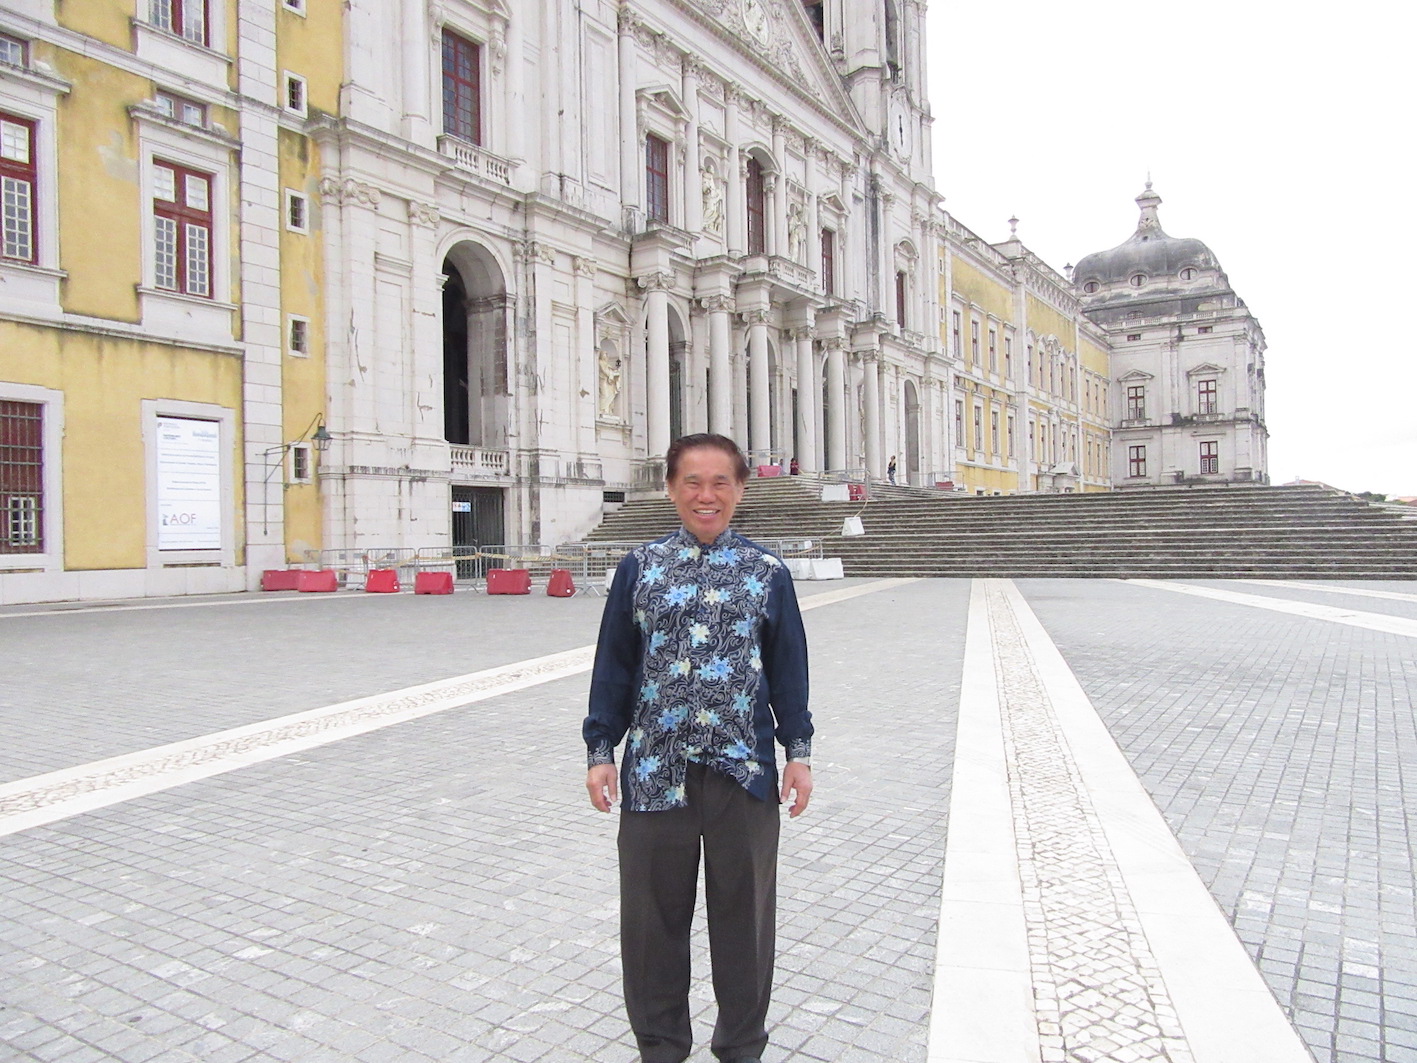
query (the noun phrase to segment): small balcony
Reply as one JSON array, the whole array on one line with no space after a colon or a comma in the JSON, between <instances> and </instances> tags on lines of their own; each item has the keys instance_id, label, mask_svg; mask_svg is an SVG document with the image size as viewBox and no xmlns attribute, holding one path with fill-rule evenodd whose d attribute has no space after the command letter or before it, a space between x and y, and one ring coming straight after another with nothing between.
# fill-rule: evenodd
<instances>
[{"instance_id":1,"label":"small balcony","mask_svg":"<svg viewBox=\"0 0 1417 1063\"><path fill-rule=\"evenodd\" d=\"M495 155L472 143L457 137L445 134L438 137L438 147L441 154L453 160L458 167L495 182L510 185L512 165L508 160Z\"/></svg>"},{"instance_id":2,"label":"small balcony","mask_svg":"<svg viewBox=\"0 0 1417 1063\"><path fill-rule=\"evenodd\" d=\"M456 480L485 480L490 478L505 479L510 476L509 460L507 451L450 443L452 478Z\"/></svg>"}]
</instances>

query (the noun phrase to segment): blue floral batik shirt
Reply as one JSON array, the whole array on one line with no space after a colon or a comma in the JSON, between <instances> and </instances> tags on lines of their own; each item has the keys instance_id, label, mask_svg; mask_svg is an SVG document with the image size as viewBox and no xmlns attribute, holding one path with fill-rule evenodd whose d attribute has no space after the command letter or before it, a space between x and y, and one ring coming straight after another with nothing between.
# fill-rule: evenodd
<instances>
[{"instance_id":1,"label":"blue floral batik shirt","mask_svg":"<svg viewBox=\"0 0 1417 1063\"><path fill-rule=\"evenodd\" d=\"M774 738L791 758L809 756L813 729L809 710L806 639L790 574L778 558L729 528L709 545L683 529L629 552L619 565L604 610L583 731L590 765L614 763L614 748L626 739L621 774L624 807L631 811L655 811L684 806L686 765L691 759L732 778L760 799L776 799L777 774Z\"/></svg>"}]
</instances>

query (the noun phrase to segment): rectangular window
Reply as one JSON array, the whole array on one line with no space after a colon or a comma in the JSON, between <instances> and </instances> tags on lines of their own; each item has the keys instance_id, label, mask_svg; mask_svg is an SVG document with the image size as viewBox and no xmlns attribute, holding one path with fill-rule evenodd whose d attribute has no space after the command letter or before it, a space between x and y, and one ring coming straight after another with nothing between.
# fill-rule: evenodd
<instances>
[{"instance_id":1,"label":"rectangular window","mask_svg":"<svg viewBox=\"0 0 1417 1063\"><path fill-rule=\"evenodd\" d=\"M991 451L996 457L999 453L1000 434L999 427L999 416L996 410L991 413Z\"/></svg>"},{"instance_id":2,"label":"rectangular window","mask_svg":"<svg viewBox=\"0 0 1417 1063\"><path fill-rule=\"evenodd\" d=\"M1128 447L1129 469L1129 477L1143 477L1147 475L1146 466L1146 447L1142 445L1136 445Z\"/></svg>"},{"instance_id":3,"label":"rectangular window","mask_svg":"<svg viewBox=\"0 0 1417 1063\"><path fill-rule=\"evenodd\" d=\"M983 450L983 416L981 407L974 407L974 450L977 452Z\"/></svg>"},{"instance_id":4,"label":"rectangular window","mask_svg":"<svg viewBox=\"0 0 1417 1063\"><path fill-rule=\"evenodd\" d=\"M1200 474L1219 474L1219 463L1218 442L1201 442L1199 446L1200 454Z\"/></svg>"},{"instance_id":5,"label":"rectangular window","mask_svg":"<svg viewBox=\"0 0 1417 1063\"><path fill-rule=\"evenodd\" d=\"M36 207L37 171L35 157L35 123L7 114L0 114L0 207L3 211L3 240L0 244L0 257L14 261L33 263L37 262Z\"/></svg>"},{"instance_id":6,"label":"rectangular window","mask_svg":"<svg viewBox=\"0 0 1417 1063\"><path fill-rule=\"evenodd\" d=\"M307 233L309 228L308 205L308 200L305 195L286 189L286 225L289 230L301 233Z\"/></svg>"},{"instance_id":7,"label":"rectangular window","mask_svg":"<svg viewBox=\"0 0 1417 1063\"><path fill-rule=\"evenodd\" d=\"M1015 455L1015 419L1011 414L1007 419L1007 439L1008 457L1011 458Z\"/></svg>"},{"instance_id":8,"label":"rectangular window","mask_svg":"<svg viewBox=\"0 0 1417 1063\"><path fill-rule=\"evenodd\" d=\"M963 407L963 400L956 399L955 404L954 416L955 422L955 446L964 446L965 437Z\"/></svg>"},{"instance_id":9,"label":"rectangular window","mask_svg":"<svg viewBox=\"0 0 1417 1063\"><path fill-rule=\"evenodd\" d=\"M154 183L155 285L159 288L207 298L212 297L212 223L211 190L212 176L164 161L154 161Z\"/></svg>"},{"instance_id":10,"label":"rectangular window","mask_svg":"<svg viewBox=\"0 0 1417 1063\"><path fill-rule=\"evenodd\" d=\"M1126 338L1128 342L1135 342L1140 341L1142 337L1141 334L1128 334Z\"/></svg>"},{"instance_id":11,"label":"rectangular window","mask_svg":"<svg viewBox=\"0 0 1417 1063\"><path fill-rule=\"evenodd\" d=\"M292 355L305 356L309 354L309 323L308 319L291 316L289 320L288 341L288 349Z\"/></svg>"},{"instance_id":12,"label":"rectangular window","mask_svg":"<svg viewBox=\"0 0 1417 1063\"><path fill-rule=\"evenodd\" d=\"M835 293L835 231L824 227L821 231L822 268L822 284L824 292L829 295Z\"/></svg>"},{"instance_id":13,"label":"rectangular window","mask_svg":"<svg viewBox=\"0 0 1417 1063\"><path fill-rule=\"evenodd\" d=\"M662 138L649 133L646 137L646 154L645 173L647 214L650 220L665 224L669 224L669 143Z\"/></svg>"},{"instance_id":14,"label":"rectangular window","mask_svg":"<svg viewBox=\"0 0 1417 1063\"><path fill-rule=\"evenodd\" d=\"M765 254L765 189L764 174L760 163L756 158L750 157L747 166L745 187L748 254Z\"/></svg>"},{"instance_id":15,"label":"rectangular window","mask_svg":"<svg viewBox=\"0 0 1417 1063\"><path fill-rule=\"evenodd\" d=\"M302 15L306 14L305 0L282 0L283 6L286 10Z\"/></svg>"},{"instance_id":16,"label":"rectangular window","mask_svg":"<svg viewBox=\"0 0 1417 1063\"><path fill-rule=\"evenodd\" d=\"M43 553L43 405L36 403L0 400L0 521L0 554Z\"/></svg>"},{"instance_id":17,"label":"rectangular window","mask_svg":"<svg viewBox=\"0 0 1417 1063\"><path fill-rule=\"evenodd\" d=\"M977 367L980 363L980 323L977 321L971 321L972 336L971 345L971 363Z\"/></svg>"},{"instance_id":18,"label":"rectangular window","mask_svg":"<svg viewBox=\"0 0 1417 1063\"><path fill-rule=\"evenodd\" d=\"M905 271L897 271L895 275L895 287L896 321L899 327L904 330L907 326L907 279Z\"/></svg>"},{"instance_id":19,"label":"rectangular window","mask_svg":"<svg viewBox=\"0 0 1417 1063\"><path fill-rule=\"evenodd\" d=\"M1012 363L1012 340L1010 336L1005 336L1004 341L1004 368L1006 378L1011 379L1013 374Z\"/></svg>"},{"instance_id":20,"label":"rectangular window","mask_svg":"<svg viewBox=\"0 0 1417 1063\"><path fill-rule=\"evenodd\" d=\"M285 96L284 105L287 110L303 116L307 113L307 86L306 79L298 75L286 71L285 76Z\"/></svg>"},{"instance_id":21,"label":"rectangular window","mask_svg":"<svg viewBox=\"0 0 1417 1063\"><path fill-rule=\"evenodd\" d=\"M305 444L297 444L291 448L291 481L299 483L307 483L312 479L311 472L310 447Z\"/></svg>"},{"instance_id":22,"label":"rectangular window","mask_svg":"<svg viewBox=\"0 0 1417 1063\"><path fill-rule=\"evenodd\" d=\"M150 0L149 21L156 27L195 43L207 45L207 0Z\"/></svg>"},{"instance_id":23,"label":"rectangular window","mask_svg":"<svg viewBox=\"0 0 1417 1063\"><path fill-rule=\"evenodd\" d=\"M1145 386L1128 386L1127 390L1125 419L1131 421L1145 420Z\"/></svg>"},{"instance_id":24,"label":"rectangular window","mask_svg":"<svg viewBox=\"0 0 1417 1063\"><path fill-rule=\"evenodd\" d=\"M155 93L154 101L158 109L168 117L187 125L199 128L206 128L206 110L205 106L187 98L163 91Z\"/></svg>"},{"instance_id":25,"label":"rectangular window","mask_svg":"<svg viewBox=\"0 0 1417 1063\"><path fill-rule=\"evenodd\" d=\"M1197 334L1209 334L1213 332L1213 326L1200 326L1197 330Z\"/></svg>"},{"instance_id":26,"label":"rectangular window","mask_svg":"<svg viewBox=\"0 0 1417 1063\"><path fill-rule=\"evenodd\" d=\"M445 133L477 145L482 144L480 46L456 34L445 30L442 35L443 124Z\"/></svg>"},{"instance_id":27,"label":"rectangular window","mask_svg":"<svg viewBox=\"0 0 1417 1063\"><path fill-rule=\"evenodd\" d=\"M988 335L988 347L989 369L991 373L997 373L997 330L990 328Z\"/></svg>"},{"instance_id":28,"label":"rectangular window","mask_svg":"<svg viewBox=\"0 0 1417 1063\"><path fill-rule=\"evenodd\" d=\"M952 317L952 346L953 352L956 358L962 357L961 313L955 310Z\"/></svg>"},{"instance_id":29,"label":"rectangular window","mask_svg":"<svg viewBox=\"0 0 1417 1063\"><path fill-rule=\"evenodd\" d=\"M1197 382L1198 396L1198 414L1209 415L1218 413L1217 383L1216 379L1203 379Z\"/></svg>"},{"instance_id":30,"label":"rectangular window","mask_svg":"<svg viewBox=\"0 0 1417 1063\"><path fill-rule=\"evenodd\" d=\"M6 34L0 34L0 64L22 68L27 66L27 47L25 42Z\"/></svg>"}]
</instances>

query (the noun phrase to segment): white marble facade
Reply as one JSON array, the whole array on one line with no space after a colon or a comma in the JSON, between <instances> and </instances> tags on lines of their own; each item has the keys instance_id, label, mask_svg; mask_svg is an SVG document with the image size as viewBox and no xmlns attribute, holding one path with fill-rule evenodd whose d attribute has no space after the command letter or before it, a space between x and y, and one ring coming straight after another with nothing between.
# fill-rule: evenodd
<instances>
[{"instance_id":1,"label":"white marble facade","mask_svg":"<svg viewBox=\"0 0 1417 1063\"><path fill-rule=\"evenodd\" d=\"M649 0L353 0L347 5L346 80L340 115L313 123L324 172L320 221L326 245L330 449L323 462L327 547L446 546L454 535L450 504L461 487L502 491L504 542L555 542L581 537L601 519L604 492L656 490L662 481L662 455L676 433L711 430L732 434L759 463L798 460L804 471L865 468L878 477L912 432L923 469L948 468L945 430L948 378L938 337L937 219L923 61L924 3L912 0ZM472 56L480 110L472 136L451 124L443 54L450 42ZM835 275L827 286L824 238Z\"/></svg>"}]
</instances>

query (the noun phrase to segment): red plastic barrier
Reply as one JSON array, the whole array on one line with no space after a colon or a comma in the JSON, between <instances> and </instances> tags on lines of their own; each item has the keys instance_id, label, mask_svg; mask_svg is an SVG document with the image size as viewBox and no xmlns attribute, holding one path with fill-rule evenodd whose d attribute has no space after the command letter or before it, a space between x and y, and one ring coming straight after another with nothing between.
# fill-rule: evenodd
<instances>
[{"instance_id":1,"label":"red plastic barrier","mask_svg":"<svg viewBox=\"0 0 1417 1063\"><path fill-rule=\"evenodd\" d=\"M428 571L430 572L419 572L415 575L414 594L452 594L454 590L453 573L447 572Z\"/></svg>"},{"instance_id":2,"label":"red plastic barrier","mask_svg":"<svg viewBox=\"0 0 1417 1063\"><path fill-rule=\"evenodd\" d=\"M575 592L575 587L571 572L565 569L553 569L550 574L546 592L548 596L563 597L573 596Z\"/></svg>"},{"instance_id":3,"label":"red plastic barrier","mask_svg":"<svg viewBox=\"0 0 1417 1063\"><path fill-rule=\"evenodd\" d=\"M281 591L298 589L300 570L289 569L285 570L263 570L261 586L261 591Z\"/></svg>"},{"instance_id":4,"label":"red plastic barrier","mask_svg":"<svg viewBox=\"0 0 1417 1063\"><path fill-rule=\"evenodd\" d=\"M757 465L757 475L759 478L768 477L776 477L782 475L782 469L780 465L773 464L771 465Z\"/></svg>"},{"instance_id":5,"label":"red plastic barrier","mask_svg":"<svg viewBox=\"0 0 1417 1063\"><path fill-rule=\"evenodd\" d=\"M336 573L330 569L322 570L301 570L298 574L297 590L303 592L334 592L339 588Z\"/></svg>"},{"instance_id":6,"label":"red plastic barrier","mask_svg":"<svg viewBox=\"0 0 1417 1063\"><path fill-rule=\"evenodd\" d=\"M393 569L371 569L367 575L364 590L371 593L396 593L400 591L400 584L398 578L397 571Z\"/></svg>"},{"instance_id":7,"label":"red plastic barrier","mask_svg":"<svg viewBox=\"0 0 1417 1063\"><path fill-rule=\"evenodd\" d=\"M530 593L530 571L523 569L489 569L487 573L487 594L498 594L525 595Z\"/></svg>"},{"instance_id":8,"label":"red plastic barrier","mask_svg":"<svg viewBox=\"0 0 1417 1063\"><path fill-rule=\"evenodd\" d=\"M864 484L848 484L849 501L864 501L866 497L866 489Z\"/></svg>"}]
</instances>

